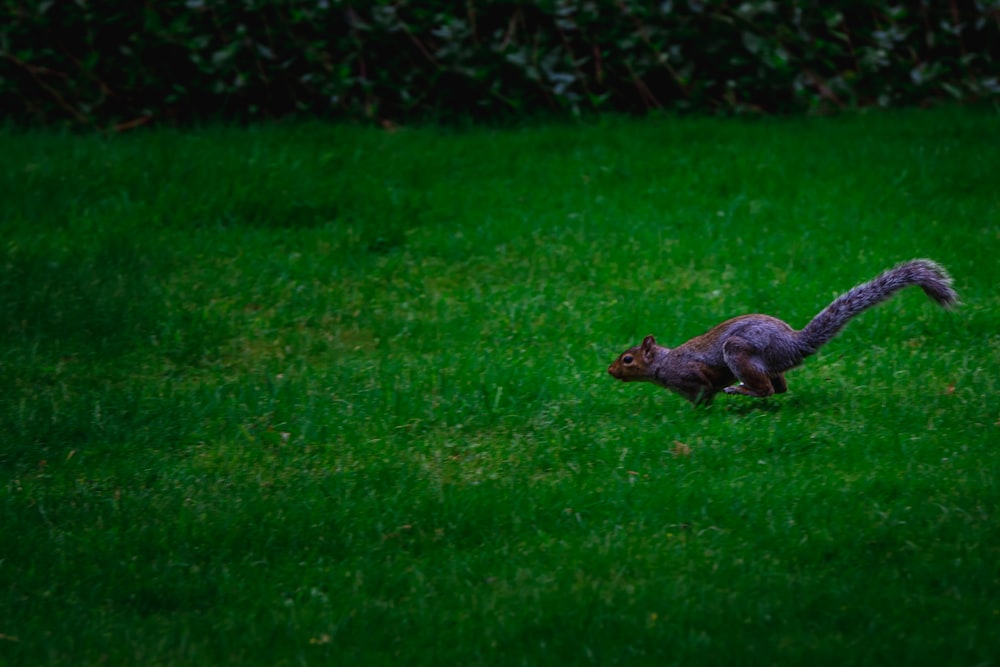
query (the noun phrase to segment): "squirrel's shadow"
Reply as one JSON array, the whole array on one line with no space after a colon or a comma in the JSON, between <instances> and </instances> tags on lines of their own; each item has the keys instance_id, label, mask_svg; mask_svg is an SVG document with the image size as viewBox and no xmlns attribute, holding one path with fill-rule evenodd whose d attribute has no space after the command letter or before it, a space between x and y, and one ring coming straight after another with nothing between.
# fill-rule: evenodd
<instances>
[{"instance_id":1,"label":"squirrel's shadow","mask_svg":"<svg viewBox=\"0 0 1000 667\"><path fill-rule=\"evenodd\" d=\"M737 400L741 397L731 397L736 400L721 401L716 399L711 406L699 406L694 409L699 411L724 410L728 413L743 416L753 414L776 414L786 409L792 409L809 408L813 402L806 400L801 397L784 396L780 398L773 398Z\"/></svg>"}]
</instances>

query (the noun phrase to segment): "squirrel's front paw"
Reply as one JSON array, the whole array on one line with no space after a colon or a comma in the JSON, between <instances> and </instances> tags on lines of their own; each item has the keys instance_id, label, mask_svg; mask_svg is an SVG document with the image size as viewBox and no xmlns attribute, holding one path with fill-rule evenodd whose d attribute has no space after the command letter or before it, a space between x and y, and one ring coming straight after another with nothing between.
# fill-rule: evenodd
<instances>
[{"instance_id":1,"label":"squirrel's front paw","mask_svg":"<svg viewBox=\"0 0 1000 667\"><path fill-rule=\"evenodd\" d=\"M743 394L743 387L742 383L737 385L732 385L724 388L724 393L729 394Z\"/></svg>"}]
</instances>

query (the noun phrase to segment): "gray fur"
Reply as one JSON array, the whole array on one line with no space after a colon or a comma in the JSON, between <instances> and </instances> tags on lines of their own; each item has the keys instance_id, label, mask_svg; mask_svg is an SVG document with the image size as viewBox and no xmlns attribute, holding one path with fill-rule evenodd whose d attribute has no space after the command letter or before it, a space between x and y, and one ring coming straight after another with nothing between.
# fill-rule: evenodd
<instances>
[{"instance_id":1,"label":"gray fur","mask_svg":"<svg viewBox=\"0 0 1000 667\"><path fill-rule=\"evenodd\" d=\"M929 297L944 308L950 308L958 303L958 297L952 286L952 280L944 268L929 259L917 259L900 264L869 281L855 287L839 297L817 315L797 335L797 343L803 356L809 356L837 335L850 319L864 311L888 299L907 286L919 285Z\"/></svg>"},{"instance_id":2,"label":"gray fur","mask_svg":"<svg viewBox=\"0 0 1000 667\"><path fill-rule=\"evenodd\" d=\"M949 308L958 303L951 279L943 267L928 259L916 259L901 264L854 288L837 298L800 331L796 331L782 321L768 315L754 314L732 318L673 349L658 345L652 335L647 336L640 345L626 350L607 369L618 380L651 382L678 393L694 403L710 403L717 392L763 397L788 391L784 372L797 366L835 336L854 316L888 299L906 286L919 285L929 297L943 307Z\"/></svg>"}]
</instances>

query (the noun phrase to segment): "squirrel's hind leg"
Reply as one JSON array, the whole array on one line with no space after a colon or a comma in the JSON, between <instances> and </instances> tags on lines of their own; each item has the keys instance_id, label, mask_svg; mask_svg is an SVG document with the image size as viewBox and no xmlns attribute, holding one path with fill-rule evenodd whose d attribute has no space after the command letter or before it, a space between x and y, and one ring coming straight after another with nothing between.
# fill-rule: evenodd
<instances>
[{"instance_id":1,"label":"squirrel's hind leg","mask_svg":"<svg viewBox=\"0 0 1000 667\"><path fill-rule=\"evenodd\" d=\"M773 388L775 394L779 394L787 392L787 383L782 373L770 376L770 378Z\"/></svg>"},{"instance_id":2,"label":"squirrel's hind leg","mask_svg":"<svg viewBox=\"0 0 1000 667\"><path fill-rule=\"evenodd\" d=\"M755 347L748 341L737 336L733 336L726 340L723 346L723 354L725 362L736 377L743 384L726 387L724 391L728 394L738 394L756 397L765 397L788 390L783 377L778 375L776 385L768 374L761 369L760 360Z\"/></svg>"}]
</instances>

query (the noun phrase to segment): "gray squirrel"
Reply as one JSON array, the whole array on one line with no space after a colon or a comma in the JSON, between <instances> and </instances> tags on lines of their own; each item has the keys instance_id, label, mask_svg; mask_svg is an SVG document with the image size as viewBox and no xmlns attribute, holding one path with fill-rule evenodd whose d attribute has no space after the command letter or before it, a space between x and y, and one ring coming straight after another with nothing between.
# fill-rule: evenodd
<instances>
[{"instance_id":1,"label":"gray squirrel","mask_svg":"<svg viewBox=\"0 0 1000 667\"><path fill-rule=\"evenodd\" d=\"M694 404L710 404L718 392L756 397L764 397L788 391L783 373L795 367L829 341L856 315L886 300L905 287L917 284L937 304L947 309L958 303L958 297L952 286L952 279L944 268L932 260L916 259L902 263L841 295L817 315L799 332L779 319L764 314L749 314L730 319L673 349L658 345L652 335L646 336L642 343L623 352L607 369L618 380L651 382L678 393Z\"/></svg>"}]
</instances>

